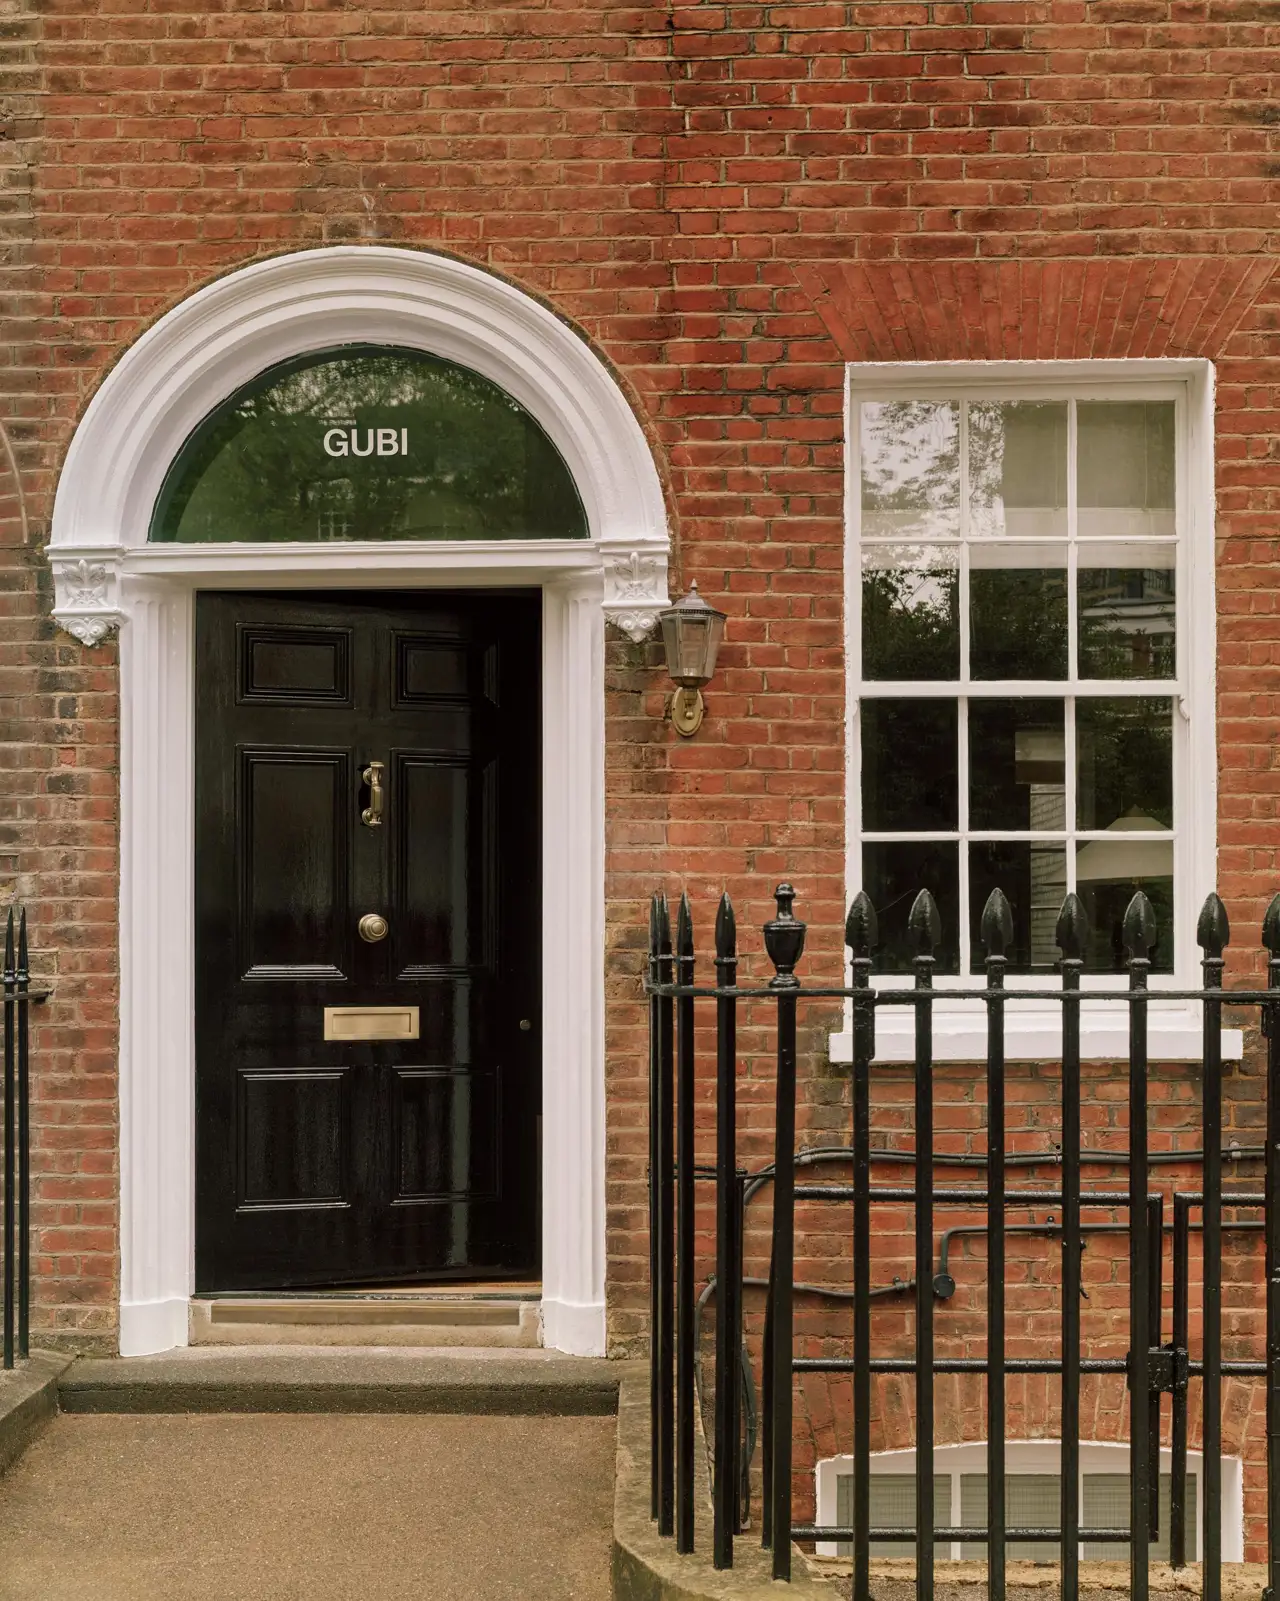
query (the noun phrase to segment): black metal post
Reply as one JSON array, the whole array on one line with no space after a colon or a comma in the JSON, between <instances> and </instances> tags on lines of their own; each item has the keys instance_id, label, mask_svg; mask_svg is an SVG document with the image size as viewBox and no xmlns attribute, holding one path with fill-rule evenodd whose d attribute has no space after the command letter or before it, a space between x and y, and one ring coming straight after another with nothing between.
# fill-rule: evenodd
<instances>
[{"instance_id":1,"label":"black metal post","mask_svg":"<svg viewBox=\"0 0 1280 1601\"><path fill-rule=\"evenodd\" d=\"M988 1110L987 1175L988 1200L987 1367L987 1455L988 1601L1004 1601L1006 1590L1006 1502L1005 1473L1006 1398L1005 1371L1005 1146L1006 1140L1004 1002L993 993L987 999L988 1029L987 1070ZM990 894L981 919L981 934L986 954L986 986L991 993L1003 990L1008 948L1013 938L1012 912L1004 894L998 887Z\"/></svg>"},{"instance_id":2,"label":"black metal post","mask_svg":"<svg viewBox=\"0 0 1280 1601\"><path fill-rule=\"evenodd\" d=\"M852 904L846 921L845 940L851 954L851 984L853 991L853 1213L854 1365L853 1388L853 1574L852 1601L870 1601L869 1549L870 1493L871 1322L870 1317L870 1066L874 1055L875 1015L869 984L872 952L878 940L877 917L867 893L859 892Z\"/></svg>"},{"instance_id":3,"label":"black metal post","mask_svg":"<svg viewBox=\"0 0 1280 1601\"><path fill-rule=\"evenodd\" d=\"M1152 1493L1150 1450L1150 1343L1148 1285L1150 1269L1150 1245L1146 1202L1148 1190L1147 981L1149 954L1157 936L1154 913L1146 896L1140 891L1131 900L1124 918L1124 942L1129 958L1129 1191L1128 1214L1130 1254L1130 1592L1132 1601L1149 1601L1148 1559L1149 1504Z\"/></svg>"},{"instance_id":4,"label":"black metal post","mask_svg":"<svg viewBox=\"0 0 1280 1601\"><path fill-rule=\"evenodd\" d=\"M713 1565L719 1569L732 1568L737 1496L737 1403L740 1341L737 1310L741 1278L741 1260L738 1254L736 1138L736 999L730 992L736 984L736 926L730 898L723 894L716 919L717 1021L717 1153L716 1170L717 1284L715 1440L713 1486Z\"/></svg>"},{"instance_id":5,"label":"black metal post","mask_svg":"<svg viewBox=\"0 0 1280 1601\"><path fill-rule=\"evenodd\" d=\"M26 911L24 907L20 914L15 982L17 1043L18 1145L21 1160L18 1199L18 1355L24 1359L29 1357L30 1292L31 1285L30 1256L31 1229L30 1223L31 1175L29 1036L29 966Z\"/></svg>"},{"instance_id":6,"label":"black metal post","mask_svg":"<svg viewBox=\"0 0 1280 1601\"><path fill-rule=\"evenodd\" d=\"M739 1278L735 1286L733 1326L738 1359L738 1383L733 1397L735 1449L737 1453L738 1481L735 1497L734 1530L738 1535L745 1531L750 1505L750 1478L752 1447L744 1437L744 1425L752 1414L744 1403L744 1397L752 1381L749 1357L744 1345L743 1330L744 1321L743 1304L742 1267L744 1257L744 1241L747 1174L742 1169L735 1174L735 1258L739 1266Z\"/></svg>"},{"instance_id":7,"label":"black metal post","mask_svg":"<svg viewBox=\"0 0 1280 1601\"><path fill-rule=\"evenodd\" d=\"M792 1289L794 1265L794 1178L797 1057L796 1052L796 993L800 986L793 970L803 951L806 926L793 915L794 889L784 882L776 890L777 915L764 928L766 950L777 972L769 984L777 993L776 1136L772 1268L772 1515L771 1519L772 1577L789 1581L791 1574L791 1488L793 1385Z\"/></svg>"},{"instance_id":8,"label":"black metal post","mask_svg":"<svg viewBox=\"0 0 1280 1601\"><path fill-rule=\"evenodd\" d=\"M695 1450L695 1364L698 1354L694 1349L696 1302L694 1283L695 1196L694 1153L694 1001L691 994L677 997L676 1160L676 1550L684 1554L694 1551ZM691 910L687 894L682 894L677 921L676 954L677 985L689 988L694 984L694 949Z\"/></svg>"},{"instance_id":9,"label":"black metal post","mask_svg":"<svg viewBox=\"0 0 1280 1601\"><path fill-rule=\"evenodd\" d=\"M16 1237L15 1193L16 1189L16 1051L15 1047L16 1003L15 922L14 913L11 907L7 915L3 970L4 1041L3 1130L4 1159L3 1192L4 1266L3 1297L3 1365L6 1370L14 1367Z\"/></svg>"},{"instance_id":10,"label":"black metal post","mask_svg":"<svg viewBox=\"0 0 1280 1601\"><path fill-rule=\"evenodd\" d=\"M1263 1026L1267 1041L1267 1121L1265 1166L1266 1310L1267 1370L1266 1416L1267 1444L1268 1567L1267 1601L1280 1601L1280 893L1271 900L1264 918L1261 941L1268 952L1268 987L1276 996L1263 1008Z\"/></svg>"},{"instance_id":11,"label":"black metal post","mask_svg":"<svg viewBox=\"0 0 1280 1601\"><path fill-rule=\"evenodd\" d=\"M661 1322L661 1257L659 1241L661 1222L660 1151L659 1130L661 1115L661 1058L659 1042L659 1000L654 990L659 981L658 938L659 899L655 893L650 903L647 975L650 991L648 1003L648 1060L649 1090L648 1169L650 1297L650 1438L651 1519L658 1519L661 1501L661 1487L659 1442L661 1434L661 1375L659 1331Z\"/></svg>"},{"instance_id":12,"label":"black metal post","mask_svg":"<svg viewBox=\"0 0 1280 1601\"><path fill-rule=\"evenodd\" d=\"M1148 1247L1150 1271L1148 1289L1149 1338L1152 1348L1161 1346L1163 1274L1163 1196L1150 1195L1147 1204ZM1153 1543L1159 1539L1159 1459L1162 1400L1162 1390L1153 1389L1150 1403L1148 1457L1151 1467L1153 1491L1149 1498L1149 1538Z\"/></svg>"},{"instance_id":13,"label":"black metal post","mask_svg":"<svg viewBox=\"0 0 1280 1601\"><path fill-rule=\"evenodd\" d=\"M1221 1449L1222 1445L1221 1304L1222 1250L1221 1241L1222 1149L1222 1109L1221 1000L1206 997L1203 1002L1203 1270L1202 1488L1204 1498L1202 1568L1204 1601L1221 1601ZM1225 907L1216 894L1207 896L1197 924L1197 940L1205 954L1202 962L1205 990L1221 989L1224 968L1223 953L1229 941L1229 925Z\"/></svg>"},{"instance_id":14,"label":"black metal post","mask_svg":"<svg viewBox=\"0 0 1280 1601\"><path fill-rule=\"evenodd\" d=\"M658 1117L659 1249L659 1440L658 1461L659 1487L658 1534L670 1536L674 1529L675 1480L674 1465L675 1396L674 1391L675 1327L674 1285L675 1251L674 1151L674 1001L670 995L659 997L659 1113ZM671 985L674 976L668 903L665 894L658 895L658 968L660 984Z\"/></svg>"},{"instance_id":15,"label":"black metal post","mask_svg":"<svg viewBox=\"0 0 1280 1601\"><path fill-rule=\"evenodd\" d=\"M1186 1485L1188 1438L1188 1397L1186 1384L1175 1384L1172 1400L1170 1528L1170 1563L1175 1569L1186 1566ZM1176 1351L1187 1352L1189 1337L1189 1266L1190 1202L1186 1195L1175 1193L1173 1202L1172 1279L1172 1343Z\"/></svg>"},{"instance_id":16,"label":"black metal post","mask_svg":"<svg viewBox=\"0 0 1280 1601\"><path fill-rule=\"evenodd\" d=\"M762 1460L761 1544L764 1549L771 1549L773 1540L773 1480L774 1460L773 1439L774 1411L773 1407L775 1280L775 1259L771 1242L771 1250L767 1282L762 1343L762 1375L760 1420Z\"/></svg>"},{"instance_id":17,"label":"black metal post","mask_svg":"<svg viewBox=\"0 0 1280 1601\"><path fill-rule=\"evenodd\" d=\"M1081 1333L1080 1312L1081 1270L1080 1195L1080 981L1087 930L1083 907L1075 893L1065 897L1054 934L1062 955L1063 1032L1062 1101L1062 1417L1060 1545L1061 1601L1079 1601L1079 1474Z\"/></svg>"},{"instance_id":18,"label":"black metal post","mask_svg":"<svg viewBox=\"0 0 1280 1601\"><path fill-rule=\"evenodd\" d=\"M909 928L916 951L913 961L915 976L915 1206L914 1211L916 1302L915 1330L916 1398L916 1590L918 1601L932 1601L934 1588L934 1529L935 1525L934 1468L933 1184L932 983L933 955L942 934L936 902L926 889L916 896L909 917Z\"/></svg>"}]
</instances>

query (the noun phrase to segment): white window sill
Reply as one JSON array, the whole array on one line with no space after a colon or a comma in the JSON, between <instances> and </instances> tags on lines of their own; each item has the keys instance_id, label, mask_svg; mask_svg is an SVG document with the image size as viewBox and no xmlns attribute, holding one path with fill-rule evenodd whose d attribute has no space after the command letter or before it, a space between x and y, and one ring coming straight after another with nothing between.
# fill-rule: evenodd
<instances>
[{"instance_id":1,"label":"white window sill","mask_svg":"<svg viewBox=\"0 0 1280 1601\"><path fill-rule=\"evenodd\" d=\"M1201 1060L1203 1036L1199 1008L1184 1003L1151 1001L1148 1006L1148 1060L1153 1063ZM933 1061L985 1063L987 1048L987 1023L983 1005L933 1004ZM1005 1056L1007 1061L1060 1061L1062 1047L1061 1006L1055 1003L1050 1011L1010 1007L1006 1009ZM1081 1008L1081 1059L1092 1061L1127 1060L1128 1048L1127 1010L1123 1002L1095 1002ZM914 1012L910 1006L894 1006L877 1012L875 1060L880 1063L911 1063L914 1059ZM846 1028L829 1036L829 1060L836 1064L852 1063L852 1033ZM1222 1058L1228 1062L1242 1059L1244 1037L1240 1029L1222 1029Z\"/></svg>"}]
</instances>

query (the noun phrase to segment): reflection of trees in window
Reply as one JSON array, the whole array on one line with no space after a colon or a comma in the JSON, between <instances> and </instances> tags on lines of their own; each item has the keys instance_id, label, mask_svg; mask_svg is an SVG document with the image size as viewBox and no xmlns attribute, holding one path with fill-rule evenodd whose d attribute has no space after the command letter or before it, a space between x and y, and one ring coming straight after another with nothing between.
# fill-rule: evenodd
<instances>
[{"instance_id":1,"label":"reflection of trees in window","mask_svg":"<svg viewBox=\"0 0 1280 1601\"><path fill-rule=\"evenodd\" d=\"M959 675L958 572L953 568L928 566L879 567L863 572L862 611L864 677L875 679L952 679ZM877 559L893 560L892 550Z\"/></svg>"},{"instance_id":2,"label":"reflection of trees in window","mask_svg":"<svg viewBox=\"0 0 1280 1601\"><path fill-rule=\"evenodd\" d=\"M564 462L539 425L516 401L487 379L464 368L417 352L354 348L311 356L272 370L234 397L202 424L172 467L153 522L152 538L185 541L517 537L582 537L587 533L581 504ZM362 452L336 456L325 451L325 434L332 429L355 433ZM397 452L380 455L371 449L378 429L394 430ZM408 451L398 449L407 434Z\"/></svg>"},{"instance_id":3,"label":"reflection of trees in window","mask_svg":"<svg viewBox=\"0 0 1280 1601\"><path fill-rule=\"evenodd\" d=\"M969 500L976 534L1062 534L1066 533L1068 406L1062 402L972 402L968 409L968 454Z\"/></svg>"},{"instance_id":4,"label":"reflection of trees in window","mask_svg":"<svg viewBox=\"0 0 1280 1601\"><path fill-rule=\"evenodd\" d=\"M903 400L863 404L861 411L861 487L864 533L907 531L914 525L937 532L955 532L958 524L960 453L959 406L953 402Z\"/></svg>"}]
</instances>

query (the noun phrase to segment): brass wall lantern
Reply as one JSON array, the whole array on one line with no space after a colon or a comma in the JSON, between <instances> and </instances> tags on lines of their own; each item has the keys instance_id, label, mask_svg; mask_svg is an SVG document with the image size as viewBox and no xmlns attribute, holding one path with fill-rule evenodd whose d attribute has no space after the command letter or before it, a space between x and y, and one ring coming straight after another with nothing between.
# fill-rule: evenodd
<instances>
[{"instance_id":1,"label":"brass wall lantern","mask_svg":"<svg viewBox=\"0 0 1280 1601\"><path fill-rule=\"evenodd\" d=\"M659 614L669 675L678 687L672 699L671 720L677 732L686 738L695 734L702 723L705 709L701 688L713 675L718 651L724 631L725 615L711 607L698 593L695 581L685 597Z\"/></svg>"}]
</instances>

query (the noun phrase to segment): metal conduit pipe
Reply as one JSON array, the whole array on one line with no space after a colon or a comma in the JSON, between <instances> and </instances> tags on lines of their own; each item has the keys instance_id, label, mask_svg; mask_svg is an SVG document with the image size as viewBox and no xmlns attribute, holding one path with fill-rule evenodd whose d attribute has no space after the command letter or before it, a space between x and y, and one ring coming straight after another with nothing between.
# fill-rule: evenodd
<instances>
[{"instance_id":1,"label":"metal conduit pipe","mask_svg":"<svg viewBox=\"0 0 1280 1601\"><path fill-rule=\"evenodd\" d=\"M951 1243L956 1237L985 1236L988 1232L986 1225L956 1226L943 1232L940 1240L938 1268L933 1281L934 1296L943 1300L949 1299L955 1294L956 1282L948 1270ZM1049 1220L1042 1224L1006 1225L1006 1234L1061 1235L1062 1225ZM1080 1237L1097 1234L1128 1234L1129 1224L1081 1224ZM1261 1221L1223 1222L1222 1233L1264 1232L1265 1224ZM1202 1232L1202 1224L1188 1224L1191 1232ZM1163 1225L1164 1232L1172 1234L1175 1226L1170 1222ZM1082 1285L1081 1293L1087 1297Z\"/></svg>"}]
</instances>

